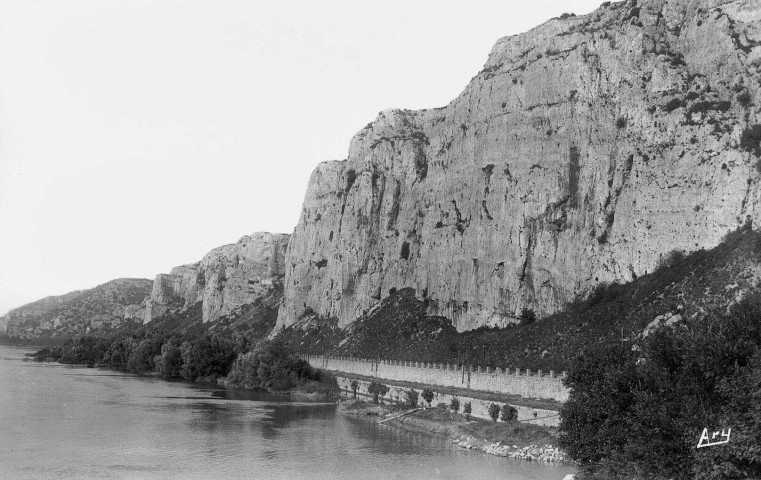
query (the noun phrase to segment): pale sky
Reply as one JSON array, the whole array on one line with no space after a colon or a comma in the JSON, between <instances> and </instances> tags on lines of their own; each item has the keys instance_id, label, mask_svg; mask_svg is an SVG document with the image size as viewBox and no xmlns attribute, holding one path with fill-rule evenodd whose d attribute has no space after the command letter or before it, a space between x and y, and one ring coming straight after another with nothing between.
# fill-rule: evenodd
<instances>
[{"instance_id":1,"label":"pale sky","mask_svg":"<svg viewBox=\"0 0 761 480\"><path fill-rule=\"evenodd\" d=\"M92 287L118 277L150 278L177 265L198 261L209 250L256 231L291 233L297 222L309 174L320 161L346 158L351 137L385 108L419 109L443 106L456 97L482 67L494 43L502 36L520 33L564 12L589 13L603 0L553 1L344 1L268 2L209 0L0 0L0 313L40 298Z\"/></svg>"}]
</instances>

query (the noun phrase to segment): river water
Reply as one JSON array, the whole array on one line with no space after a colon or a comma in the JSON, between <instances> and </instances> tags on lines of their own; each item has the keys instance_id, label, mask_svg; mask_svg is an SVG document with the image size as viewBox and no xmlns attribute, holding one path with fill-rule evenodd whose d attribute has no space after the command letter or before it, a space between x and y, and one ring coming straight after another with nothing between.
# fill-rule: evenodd
<instances>
[{"instance_id":1,"label":"river water","mask_svg":"<svg viewBox=\"0 0 761 480\"><path fill-rule=\"evenodd\" d=\"M0 478L163 478L348 479L425 479L429 478L506 479L561 479L573 468L521 462L461 449L442 438L381 425L372 420L338 414L336 405L289 401L278 396L226 390L96 369L30 361L23 355L33 350L0 345Z\"/></svg>"}]
</instances>

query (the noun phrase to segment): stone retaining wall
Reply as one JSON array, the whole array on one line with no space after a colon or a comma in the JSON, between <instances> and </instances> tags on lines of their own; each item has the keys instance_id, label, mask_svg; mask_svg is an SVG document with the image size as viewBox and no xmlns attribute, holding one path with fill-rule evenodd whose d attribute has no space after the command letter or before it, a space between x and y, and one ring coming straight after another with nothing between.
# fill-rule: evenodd
<instances>
[{"instance_id":1,"label":"stone retaining wall","mask_svg":"<svg viewBox=\"0 0 761 480\"><path fill-rule=\"evenodd\" d=\"M518 421L544 426L557 427L559 423L559 416L557 411L531 408L517 405L512 405L518 411ZM456 396L460 403L459 413L461 413L466 402L471 402L471 416L484 419L490 419L488 408L490 404L495 403L502 407L503 403L495 402L464 396ZM406 403L408 388L397 386L383 382L379 382L389 387L389 391L379 400L385 403L401 404ZM351 388L351 378L336 376L338 384L346 398L353 398L353 392ZM444 403L448 409L455 395L440 393L434 391L434 397L430 405L436 406L440 403ZM373 398L367 392L370 381L357 380L358 384L357 397L364 400ZM419 396L418 406L428 406L428 404Z\"/></svg>"}]
</instances>

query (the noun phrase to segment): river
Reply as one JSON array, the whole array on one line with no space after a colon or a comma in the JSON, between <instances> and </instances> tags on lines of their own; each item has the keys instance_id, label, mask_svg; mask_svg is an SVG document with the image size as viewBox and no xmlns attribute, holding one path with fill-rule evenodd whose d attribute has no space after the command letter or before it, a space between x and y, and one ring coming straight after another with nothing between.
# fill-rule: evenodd
<instances>
[{"instance_id":1,"label":"river","mask_svg":"<svg viewBox=\"0 0 761 480\"><path fill-rule=\"evenodd\" d=\"M227 390L91 368L36 362L24 356L30 349L0 346L0 469L3 478L152 478L215 479L240 478L271 479L428 479L562 479L573 468L521 462L461 449L442 438L377 424L374 420L337 414L337 405L299 402L268 394Z\"/></svg>"}]
</instances>

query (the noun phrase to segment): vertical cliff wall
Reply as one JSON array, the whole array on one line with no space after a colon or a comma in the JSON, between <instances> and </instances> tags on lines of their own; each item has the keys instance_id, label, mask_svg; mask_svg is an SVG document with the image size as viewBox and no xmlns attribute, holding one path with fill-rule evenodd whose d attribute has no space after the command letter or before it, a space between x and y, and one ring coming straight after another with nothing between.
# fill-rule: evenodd
<instances>
[{"instance_id":1,"label":"vertical cliff wall","mask_svg":"<svg viewBox=\"0 0 761 480\"><path fill-rule=\"evenodd\" d=\"M458 98L443 108L418 111L386 110L352 139L347 160L320 164L311 176L299 223L290 241L285 264L285 296L277 324L290 325L307 312L337 318L344 327L395 289L413 287L417 297L427 302L429 313L448 316L460 330L511 322L525 307L545 316L601 282L626 281L652 270L662 256L675 249L688 251L715 246L727 231L750 220L758 224L761 142L761 1L650 0L609 4L586 16L554 19L526 33L498 40L486 63Z\"/></svg>"},{"instance_id":2,"label":"vertical cliff wall","mask_svg":"<svg viewBox=\"0 0 761 480\"><path fill-rule=\"evenodd\" d=\"M208 322L229 314L241 306L252 303L276 289L282 289L285 256L289 235L258 232L240 239L237 243L216 248L210 252L198 263L176 267L168 274L159 274L154 281L152 293L146 300L144 324L168 313L187 308L202 301L203 322Z\"/></svg>"}]
</instances>

